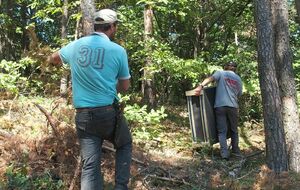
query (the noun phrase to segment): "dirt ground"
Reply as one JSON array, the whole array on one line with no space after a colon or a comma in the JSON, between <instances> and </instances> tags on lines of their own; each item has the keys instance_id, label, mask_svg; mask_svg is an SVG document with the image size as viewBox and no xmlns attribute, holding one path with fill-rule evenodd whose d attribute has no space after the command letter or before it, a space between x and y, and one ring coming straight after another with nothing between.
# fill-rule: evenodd
<instances>
[{"instance_id":1,"label":"dirt ground","mask_svg":"<svg viewBox=\"0 0 300 190\"><path fill-rule=\"evenodd\" d=\"M158 139L150 139L146 141L134 139L133 157L131 170L130 189L139 190L168 190L233 189L300 189L299 176L289 173L283 174L278 178L265 166L264 141L263 128L261 124L253 121L242 123L240 129L240 145L244 157L232 157L227 161L220 158L217 144L212 146L191 142L191 134L188 122L186 107L173 107L168 109L168 117L161 125L164 134ZM46 101L42 98L32 100L24 98L16 100L6 100L0 102L0 175L4 182L8 181L7 170L13 165L16 173L22 171L28 178L34 178L47 172L53 181L62 180L64 185L61 189L78 190L80 182L80 170L79 147L74 126L74 111L72 106L61 106L55 101ZM113 189L114 179L114 149L110 143L105 142L103 148L102 171L105 184L105 190ZM51 126L46 116L36 105L43 107L55 119L51 122L55 127Z\"/></svg>"}]
</instances>

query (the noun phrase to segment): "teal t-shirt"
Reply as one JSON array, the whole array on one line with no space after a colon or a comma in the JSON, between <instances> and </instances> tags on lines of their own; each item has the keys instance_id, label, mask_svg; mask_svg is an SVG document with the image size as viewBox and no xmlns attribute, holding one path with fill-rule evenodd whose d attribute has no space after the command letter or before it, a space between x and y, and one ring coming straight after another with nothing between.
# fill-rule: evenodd
<instances>
[{"instance_id":1,"label":"teal t-shirt","mask_svg":"<svg viewBox=\"0 0 300 190\"><path fill-rule=\"evenodd\" d=\"M88 36L82 38L72 42L60 49L59 53L63 62L69 64L71 69L72 84L73 102L75 108L92 107L111 105L116 97L118 100L116 86L119 79L128 79L131 77L129 71L127 54L125 49L119 45L113 42L103 33L95 33L95 34Z\"/></svg>"}]
</instances>

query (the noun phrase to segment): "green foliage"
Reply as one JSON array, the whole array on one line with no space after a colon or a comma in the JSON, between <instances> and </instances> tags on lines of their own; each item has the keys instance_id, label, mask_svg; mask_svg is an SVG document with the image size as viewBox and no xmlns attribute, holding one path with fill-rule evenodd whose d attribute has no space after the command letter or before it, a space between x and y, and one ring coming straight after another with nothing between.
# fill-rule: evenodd
<instances>
[{"instance_id":1,"label":"green foliage","mask_svg":"<svg viewBox=\"0 0 300 190\"><path fill-rule=\"evenodd\" d=\"M200 59L181 59L176 56L165 46L157 46L152 49L155 49L151 55L153 63L152 68L146 68L155 74L155 85L156 91L162 102L168 101L169 102L175 102L183 98L184 98L185 91L189 90L195 86L199 81L208 71L208 65Z\"/></svg>"},{"instance_id":2,"label":"green foliage","mask_svg":"<svg viewBox=\"0 0 300 190\"><path fill-rule=\"evenodd\" d=\"M1 90L5 90L14 93L18 93L19 91L19 85L22 85L25 81L26 79L25 78L21 76L21 72L26 68L26 64L25 64L22 62L17 62L2 60L0 63L0 70L2 70L2 72L0 74L0 88Z\"/></svg>"},{"instance_id":3,"label":"green foliage","mask_svg":"<svg viewBox=\"0 0 300 190\"><path fill-rule=\"evenodd\" d=\"M296 85L296 89L298 93L297 96L298 101L298 105L300 105L300 62L300 43L299 38L300 32L299 27L299 23L297 23L295 19L291 19L289 20L290 38L291 48L293 55L293 66L295 79ZM291 7L290 5L289 14L290 18L296 18L298 17L297 12L295 9L295 5L293 3Z\"/></svg>"},{"instance_id":4,"label":"green foliage","mask_svg":"<svg viewBox=\"0 0 300 190\"><path fill-rule=\"evenodd\" d=\"M132 72L133 78L140 78L140 80L150 79L154 75L154 81L155 91L158 93L159 101L163 103L168 101L175 102L184 99L185 91L189 90L195 86L199 81L199 79L203 78L208 71L208 64L202 59L184 59L180 58L174 54L168 44L159 42L153 38L149 41L149 45L153 51L151 52L147 52L143 49L138 50L132 55L132 59L137 61L133 61L131 68L133 66ZM145 66L144 61L146 57L151 57L151 66ZM145 68L149 75L140 76L140 72L144 70ZM136 83L140 81L132 81ZM138 87L138 84L134 85Z\"/></svg>"},{"instance_id":5,"label":"green foliage","mask_svg":"<svg viewBox=\"0 0 300 190\"><path fill-rule=\"evenodd\" d=\"M173 76L174 81L178 81L179 79L188 78L195 80L198 78L200 73L204 73L207 72L207 66L204 62L203 60L199 59L200 60L188 59L181 59L175 55L173 53L168 45L166 44L159 43L158 41L154 41L152 45L153 52L149 55L148 56L152 57L153 65L153 73L158 73L159 76L162 72L166 72L167 75L171 75L172 78ZM151 67L147 69L151 70Z\"/></svg>"},{"instance_id":6,"label":"green foliage","mask_svg":"<svg viewBox=\"0 0 300 190\"><path fill-rule=\"evenodd\" d=\"M6 179L7 180L2 180L0 184L2 184L0 187L5 189L26 190L30 190L34 189L39 190L56 190L63 189L64 185L62 181L58 179L54 179L49 172L50 171L45 171L42 175L33 177L34 176L30 176L26 165L22 165L21 167L18 167L13 164L11 164L7 169L5 173Z\"/></svg>"},{"instance_id":7,"label":"green foliage","mask_svg":"<svg viewBox=\"0 0 300 190\"><path fill-rule=\"evenodd\" d=\"M138 123L138 125L145 126L152 125L156 125L160 123L162 119L166 118L167 116L166 112L165 114L165 109L163 106L159 109L155 110L151 109L149 112L146 105L142 106L142 107L137 104L138 103L133 103L133 105L131 105L129 104L131 97L130 95L126 95L122 96L123 95L119 94L120 99L119 101L124 104L126 105L124 109L124 113L128 121L135 123Z\"/></svg>"},{"instance_id":8,"label":"green foliage","mask_svg":"<svg viewBox=\"0 0 300 190\"><path fill-rule=\"evenodd\" d=\"M195 87L195 85L216 70L222 68L223 63L229 60L236 60L239 64L239 71L244 83L244 90L255 95L259 90L258 76L256 66L255 49L256 51L255 38L253 30L253 21L252 4L244 2L220 1L216 0L201 4L197 1L157 1L155 2L142 0L138 2L138 6L134 6L129 9L124 4L118 8L123 21L119 31L119 38L127 40L120 44L125 46L129 53L129 62L132 73L132 78L140 80L132 80L134 91L137 91L142 80L154 77L154 86L161 103L169 102L174 103L180 103L185 97L184 92ZM143 38L144 33L143 18L143 14L144 5L148 3L152 4L154 12L154 28L152 39L146 45ZM196 42L197 38L196 33L209 29L205 35ZM145 68L145 64L147 58L151 58L152 65ZM150 75L144 77L141 73L146 68ZM237 35L237 43L230 43L235 40L234 35L234 31ZM193 48L197 47L198 51L193 56ZM150 47L151 51L145 51L145 46Z\"/></svg>"},{"instance_id":9,"label":"green foliage","mask_svg":"<svg viewBox=\"0 0 300 190\"><path fill-rule=\"evenodd\" d=\"M206 156L211 154L213 150L212 146L208 143L203 143L199 142L192 144L193 151L194 149L198 156L199 156L203 158L207 157Z\"/></svg>"},{"instance_id":10,"label":"green foliage","mask_svg":"<svg viewBox=\"0 0 300 190\"><path fill-rule=\"evenodd\" d=\"M163 106L156 110L152 109L149 112L146 105L142 106L139 106L136 102L132 105L127 104L130 100L130 96L126 95L127 96L122 96L120 102L126 103L126 105L124 109L124 113L132 128L133 135L137 136L137 139L146 140L152 139L157 137L162 132L161 129L160 125L161 121L167 117L167 114L165 113L165 109Z\"/></svg>"},{"instance_id":11,"label":"green foliage","mask_svg":"<svg viewBox=\"0 0 300 190\"><path fill-rule=\"evenodd\" d=\"M299 50L295 50L294 56L298 58L296 59L295 60L293 66L294 67L295 79L296 85L296 89L298 93L297 96L297 100L298 100L297 102L299 106L300 104L300 92L299 94L300 90L300 58L299 60L300 56L300 52Z\"/></svg>"},{"instance_id":12,"label":"green foliage","mask_svg":"<svg viewBox=\"0 0 300 190\"><path fill-rule=\"evenodd\" d=\"M41 68L41 60L38 60L38 58L30 57L25 57L16 62L3 60L0 63L0 70L2 71L0 74L0 90L9 92L13 94L37 94L43 92L48 88L47 84L50 80L54 84L59 78L60 71L56 69L57 68L53 68L47 71L43 71L44 68ZM54 72L50 72L54 69Z\"/></svg>"},{"instance_id":13,"label":"green foliage","mask_svg":"<svg viewBox=\"0 0 300 190\"><path fill-rule=\"evenodd\" d=\"M138 125L145 126L156 125L160 123L160 121L166 117L165 110L163 106L160 109L156 110L151 109L151 110L149 113L147 110L147 106L145 105L141 107L137 104L133 104L135 105L127 105L124 110L126 118L130 121L137 122L140 124Z\"/></svg>"},{"instance_id":14,"label":"green foliage","mask_svg":"<svg viewBox=\"0 0 300 190\"><path fill-rule=\"evenodd\" d=\"M239 101L239 106L240 123L242 123L246 121L254 120L257 121L261 121L262 119L262 113L263 109L262 106L262 102L260 93L255 94L246 92L246 93L243 94Z\"/></svg>"},{"instance_id":15,"label":"green foliage","mask_svg":"<svg viewBox=\"0 0 300 190\"><path fill-rule=\"evenodd\" d=\"M122 21L118 26L116 41L128 50L129 63L132 77L132 93L139 93L141 89L141 82L145 79L153 79L159 104L170 103L185 103L185 91L194 88L197 83L216 70L222 68L222 64L230 59L239 62L238 72L244 82L244 92L250 95L245 102L252 102L252 96L259 96L259 85L256 58L256 41L253 5L252 1L213 0L200 3L196 0L180 0L176 1L164 0L134 0L118 1L106 0L95 2L96 9L107 7L116 9ZM30 40L26 40L26 26L35 25L35 32L39 38L39 45L47 44L52 47L60 47L68 41L74 39L76 29L76 23L81 17L81 13L77 10L81 2L77 0L69 2L68 11L69 15L68 22L68 40L61 41L61 19L63 2L56 0L47 1L43 0L21 0L10 4L4 1L1 5L0 24L1 31L0 36L1 40L6 39L7 34L9 40L13 42L11 46L15 51L5 55L18 58L22 56L21 52L29 45ZM41 58L32 58L37 63L26 66L25 70L20 69L10 69L11 75L5 68L0 80L2 89L8 89L16 94L19 90L20 83L25 84L26 91L33 89L31 93L45 93L45 88L52 92L55 84L61 76L59 70L51 70L47 68L41 71L37 64L42 62ZM290 22L291 42L294 58L294 64L297 86L299 91L299 64L299 25L295 21L296 13L294 5L290 5ZM145 45L144 36L144 9L146 4L151 5L154 14L152 39ZM146 68L145 63L150 57L152 64ZM142 74L144 69L150 70L148 77ZM259 110L255 104L246 107L254 107L255 112ZM43 74L42 80L38 80L39 74ZM11 64L6 67L18 67ZM15 63L22 65L18 59ZM6 10L12 10L9 15Z\"/></svg>"},{"instance_id":16,"label":"green foliage","mask_svg":"<svg viewBox=\"0 0 300 190\"><path fill-rule=\"evenodd\" d=\"M291 51L293 58L293 68L296 85L297 94L298 104L298 108L299 110L300 100L300 55L300 49L299 51L300 46L299 35L300 35L299 24L296 19L298 18L297 12L295 8L295 1L291 1L290 3L291 3L289 7L289 25L290 39Z\"/></svg>"}]
</instances>

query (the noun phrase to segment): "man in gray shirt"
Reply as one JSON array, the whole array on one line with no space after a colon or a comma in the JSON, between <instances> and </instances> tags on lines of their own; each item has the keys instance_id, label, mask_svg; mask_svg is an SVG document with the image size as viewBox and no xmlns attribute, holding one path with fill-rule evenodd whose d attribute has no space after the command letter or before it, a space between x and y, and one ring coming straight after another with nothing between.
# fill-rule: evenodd
<instances>
[{"instance_id":1,"label":"man in gray shirt","mask_svg":"<svg viewBox=\"0 0 300 190\"><path fill-rule=\"evenodd\" d=\"M217 85L216 90L215 104L214 106L215 110L217 127L218 133L218 137L220 145L220 153L222 158L227 159L229 158L229 152L227 146L227 131L230 130L232 150L232 153L240 155L240 150L238 145L239 141L238 132L237 125L238 127L238 98L242 93L242 82L240 77L235 73L237 66L235 62L230 61L224 65L224 71L217 71L211 76L205 79L195 90L195 95L200 95L202 89L206 85L216 80Z\"/></svg>"}]
</instances>

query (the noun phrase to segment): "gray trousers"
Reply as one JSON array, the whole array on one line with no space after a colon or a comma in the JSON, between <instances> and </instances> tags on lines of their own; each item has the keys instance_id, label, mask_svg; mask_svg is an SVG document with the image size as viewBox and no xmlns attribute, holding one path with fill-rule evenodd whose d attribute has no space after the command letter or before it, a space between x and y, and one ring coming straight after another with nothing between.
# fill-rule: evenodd
<instances>
[{"instance_id":1,"label":"gray trousers","mask_svg":"<svg viewBox=\"0 0 300 190\"><path fill-rule=\"evenodd\" d=\"M227 133L229 132L231 139L232 151L235 152L239 151L239 147L238 145L239 141L238 130L237 128L238 124L238 109L236 108L224 106L225 107L219 107L215 108L216 120L218 133L218 137L220 145L221 150L221 156L224 157L228 157L229 155L227 144Z\"/></svg>"}]
</instances>

